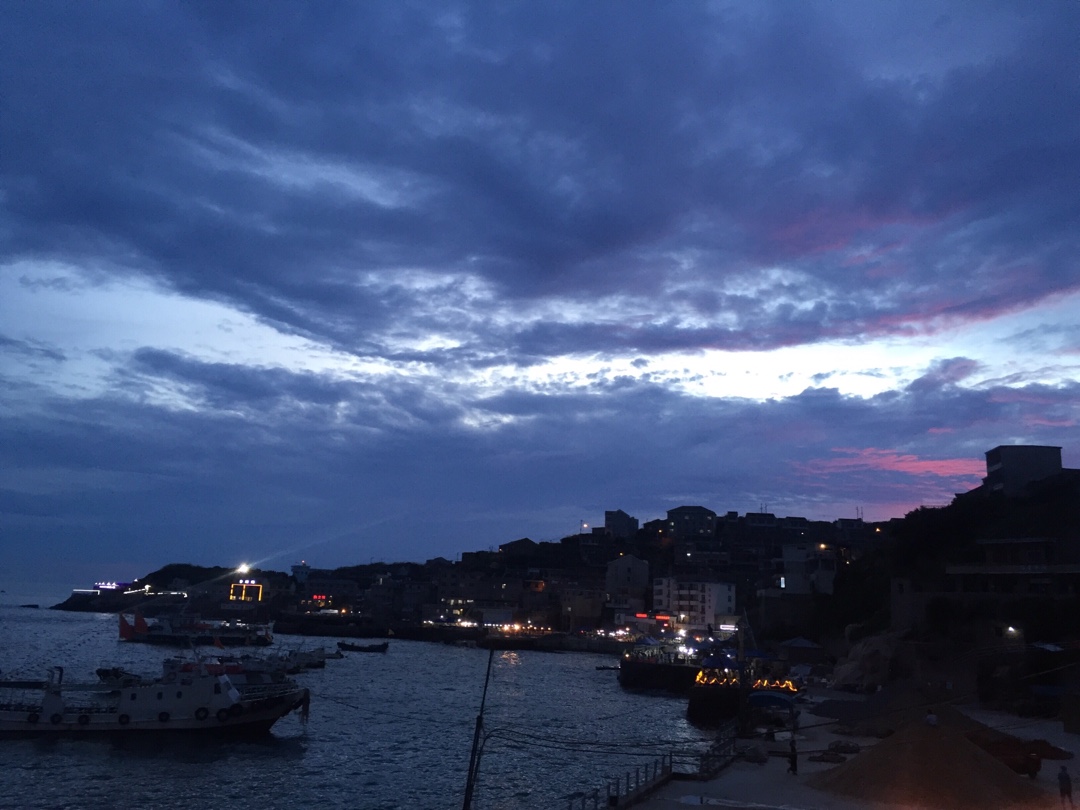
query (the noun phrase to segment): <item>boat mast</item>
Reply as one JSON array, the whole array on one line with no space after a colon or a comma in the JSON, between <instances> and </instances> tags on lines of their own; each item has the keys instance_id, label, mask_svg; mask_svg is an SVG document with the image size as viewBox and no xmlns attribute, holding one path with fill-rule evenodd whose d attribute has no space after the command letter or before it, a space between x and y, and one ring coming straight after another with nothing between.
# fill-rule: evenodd
<instances>
[{"instance_id":1,"label":"boat mast","mask_svg":"<svg viewBox=\"0 0 1080 810\"><path fill-rule=\"evenodd\" d=\"M475 783L479 768L481 737L483 725L483 715L495 648L491 647L489 651L489 655L481 704L476 721L464 799L463 810L470 810Z\"/></svg>"}]
</instances>

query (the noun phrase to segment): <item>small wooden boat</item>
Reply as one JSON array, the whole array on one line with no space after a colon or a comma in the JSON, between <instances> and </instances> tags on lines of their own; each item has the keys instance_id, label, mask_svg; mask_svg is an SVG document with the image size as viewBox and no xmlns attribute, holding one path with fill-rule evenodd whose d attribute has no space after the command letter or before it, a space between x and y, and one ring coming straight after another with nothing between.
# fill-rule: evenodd
<instances>
[{"instance_id":1,"label":"small wooden boat","mask_svg":"<svg viewBox=\"0 0 1080 810\"><path fill-rule=\"evenodd\" d=\"M384 642L376 644L365 645L353 644L339 641L337 645L340 650L351 652L378 653L384 653L388 651L389 642Z\"/></svg>"}]
</instances>

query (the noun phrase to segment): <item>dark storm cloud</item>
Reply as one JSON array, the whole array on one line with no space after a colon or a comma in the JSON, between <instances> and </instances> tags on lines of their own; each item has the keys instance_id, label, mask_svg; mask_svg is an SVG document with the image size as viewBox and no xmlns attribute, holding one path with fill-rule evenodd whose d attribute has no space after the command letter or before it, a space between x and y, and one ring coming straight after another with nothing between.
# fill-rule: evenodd
<instances>
[{"instance_id":1,"label":"dark storm cloud","mask_svg":"<svg viewBox=\"0 0 1080 810\"><path fill-rule=\"evenodd\" d=\"M211 407L255 406L274 400L293 399L301 403L331 405L341 401L345 395L342 387L313 374L300 375L274 369L261 370L245 366L203 363L168 352L144 349L134 353L131 370L134 374L155 379L166 379L202 393Z\"/></svg>"},{"instance_id":2,"label":"dark storm cloud","mask_svg":"<svg viewBox=\"0 0 1080 810\"><path fill-rule=\"evenodd\" d=\"M886 333L940 317L976 318L1078 286L1075 177L1080 169L1077 56L1072 34L1077 8L1054 4L1019 9L1004 5L987 16L998 51L935 73L878 74L853 56L853 42L869 53L884 33L842 22L843 5L713 6L702 4L382 4L156 5L42 3L7 7L3 54L4 205L11 254L155 275L187 293L228 300L286 328L366 351L383 351L378 333L413 316L413 301L357 282L362 273L410 268L485 276L506 299L636 292L654 301L656 325L616 345L645 351L684 346L787 345L835 336ZM797 314L771 306L773 290L699 301L700 310L735 315L731 334L685 330L663 317L688 274L702 291L772 263L798 267L811 308ZM611 331L583 327L554 337L549 352L606 351ZM965 23L922 17L927 38ZM503 337L473 326L479 344Z\"/></svg>"},{"instance_id":3,"label":"dark storm cloud","mask_svg":"<svg viewBox=\"0 0 1080 810\"><path fill-rule=\"evenodd\" d=\"M163 388L172 392L175 403L195 404L202 410L224 412L260 425L271 442L280 441L284 434L271 438L287 423L304 430L320 430L319 425L332 425L337 431L364 430L417 430L421 432L445 429L461 416L461 408L453 396L440 396L452 390L452 385L433 389L429 381L381 377L376 380L338 380L312 373L295 373L276 368L256 368L240 364L207 363L169 352L145 349L134 354L128 367L116 373L116 390L136 399L146 399Z\"/></svg>"}]
</instances>

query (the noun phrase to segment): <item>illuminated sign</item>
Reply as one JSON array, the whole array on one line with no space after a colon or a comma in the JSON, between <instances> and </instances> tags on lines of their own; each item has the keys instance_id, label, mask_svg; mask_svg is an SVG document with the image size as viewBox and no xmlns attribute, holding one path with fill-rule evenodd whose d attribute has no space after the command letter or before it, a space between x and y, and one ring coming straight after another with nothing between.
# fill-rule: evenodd
<instances>
[{"instance_id":1,"label":"illuminated sign","mask_svg":"<svg viewBox=\"0 0 1080 810\"><path fill-rule=\"evenodd\" d=\"M263 586L254 580L240 580L231 584L229 597L230 601L261 602Z\"/></svg>"}]
</instances>

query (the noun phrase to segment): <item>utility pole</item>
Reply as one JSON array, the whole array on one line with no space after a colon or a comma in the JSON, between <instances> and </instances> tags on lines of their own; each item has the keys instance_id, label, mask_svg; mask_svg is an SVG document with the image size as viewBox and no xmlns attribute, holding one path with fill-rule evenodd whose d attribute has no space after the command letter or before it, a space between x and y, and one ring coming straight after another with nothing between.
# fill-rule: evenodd
<instances>
[{"instance_id":1,"label":"utility pole","mask_svg":"<svg viewBox=\"0 0 1080 810\"><path fill-rule=\"evenodd\" d=\"M737 726L740 733L745 731L749 723L748 699L751 689L750 676L745 659L745 643L744 639L745 633L748 629L748 618L745 616L737 620L736 625L738 637L737 660L739 684L738 688L739 692L737 716Z\"/></svg>"},{"instance_id":2,"label":"utility pole","mask_svg":"<svg viewBox=\"0 0 1080 810\"><path fill-rule=\"evenodd\" d=\"M479 769L483 716L494 653L494 648L490 649L480 709L476 721L464 799L463 810L471 810L472 799L476 780Z\"/></svg>"}]
</instances>

